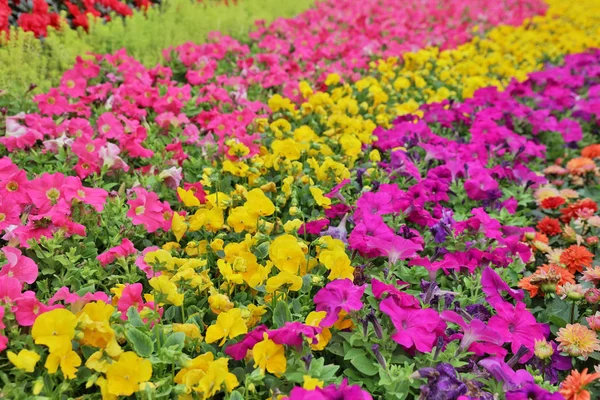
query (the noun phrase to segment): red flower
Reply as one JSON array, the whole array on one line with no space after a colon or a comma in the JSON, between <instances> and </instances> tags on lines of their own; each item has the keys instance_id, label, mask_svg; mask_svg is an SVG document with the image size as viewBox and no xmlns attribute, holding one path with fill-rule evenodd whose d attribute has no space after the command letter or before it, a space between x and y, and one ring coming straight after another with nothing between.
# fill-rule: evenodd
<instances>
[{"instance_id":1,"label":"red flower","mask_svg":"<svg viewBox=\"0 0 600 400\"><path fill-rule=\"evenodd\" d=\"M552 218L546 217L539 221L537 225L537 229L541 232L549 236L559 235L562 231L560 223L557 219Z\"/></svg>"},{"instance_id":2,"label":"red flower","mask_svg":"<svg viewBox=\"0 0 600 400\"><path fill-rule=\"evenodd\" d=\"M565 223L570 223L571 219L578 218L582 213L589 214L593 214L597 212L598 208L597 204L592 199L586 198L570 205L560 210L562 215L560 219Z\"/></svg>"},{"instance_id":3,"label":"red flower","mask_svg":"<svg viewBox=\"0 0 600 400\"><path fill-rule=\"evenodd\" d=\"M555 197L551 197L544 199L541 203L541 207L544 209L557 209L567 201L563 198L559 196L553 196Z\"/></svg>"}]
</instances>

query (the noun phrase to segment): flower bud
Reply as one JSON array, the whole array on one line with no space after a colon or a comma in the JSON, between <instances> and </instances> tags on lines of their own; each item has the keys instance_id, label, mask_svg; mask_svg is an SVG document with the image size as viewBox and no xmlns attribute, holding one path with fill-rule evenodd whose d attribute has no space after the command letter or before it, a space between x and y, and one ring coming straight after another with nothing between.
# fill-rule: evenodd
<instances>
[{"instance_id":1,"label":"flower bud","mask_svg":"<svg viewBox=\"0 0 600 400\"><path fill-rule=\"evenodd\" d=\"M586 242L590 245L597 245L599 242L599 240L597 236L591 236L586 239Z\"/></svg>"},{"instance_id":2,"label":"flower bud","mask_svg":"<svg viewBox=\"0 0 600 400\"><path fill-rule=\"evenodd\" d=\"M551 344L544 339L540 340L535 340L534 354L541 360L544 360L549 358L553 355L554 351L554 350Z\"/></svg>"},{"instance_id":3,"label":"flower bud","mask_svg":"<svg viewBox=\"0 0 600 400\"><path fill-rule=\"evenodd\" d=\"M535 239L535 232L526 232L524 235L526 240L531 240Z\"/></svg>"}]
</instances>

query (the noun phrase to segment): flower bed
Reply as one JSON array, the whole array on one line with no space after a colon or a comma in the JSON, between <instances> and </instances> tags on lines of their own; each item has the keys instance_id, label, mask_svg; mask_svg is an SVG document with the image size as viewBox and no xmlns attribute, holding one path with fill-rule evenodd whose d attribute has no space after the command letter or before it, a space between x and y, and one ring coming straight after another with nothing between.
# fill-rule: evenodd
<instances>
[{"instance_id":1,"label":"flower bed","mask_svg":"<svg viewBox=\"0 0 600 400\"><path fill-rule=\"evenodd\" d=\"M367 53L356 66L343 65L345 41L328 55L286 50L284 43L311 39L301 16L288 37L279 23L254 35L249 45L221 36L208 45L178 47L169 65L148 69L122 52L79 61L62 79L59 87L36 97L40 113L15 115L5 120L8 134L0 140L10 157L0 158L0 218L6 262L0 269L0 298L3 304L0 368L4 396L80 396L111 398L118 396L204 398L224 395L230 398L359 398L492 399L498 394L508 398L571 399L599 392L592 384L600 375L592 370L599 352L595 316L596 203L590 185L596 177L596 138L600 51L571 55L597 43L597 24L591 0L569 8L553 0L546 17L537 17L519 27L500 27L455 49L429 49L372 63ZM546 158L571 157L584 145L583 157L546 169L552 188L541 174ZM374 55L387 57L392 42L373 40ZM328 60L316 69L300 68L317 57ZM415 30L415 43L425 44L439 33L425 39ZM515 39L504 47L498 33ZM356 43L366 43L368 36L354 35ZM562 66L543 68L549 58ZM538 203L548 218L535 211Z\"/></svg>"}]
</instances>

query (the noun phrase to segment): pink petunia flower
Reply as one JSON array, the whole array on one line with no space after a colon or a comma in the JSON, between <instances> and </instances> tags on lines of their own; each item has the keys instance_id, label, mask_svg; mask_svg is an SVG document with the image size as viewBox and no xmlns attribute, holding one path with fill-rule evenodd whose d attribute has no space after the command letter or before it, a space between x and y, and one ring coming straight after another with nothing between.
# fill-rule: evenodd
<instances>
[{"instance_id":1,"label":"pink petunia flower","mask_svg":"<svg viewBox=\"0 0 600 400\"><path fill-rule=\"evenodd\" d=\"M31 284L36 281L38 274L38 268L35 262L30 258L22 255L22 252L18 249L8 246L6 246L1 249L5 256L8 262L0 270L0 277L5 275L16 278L21 282Z\"/></svg>"},{"instance_id":2,"label":"pink petunia flower","mask_svg":"<svg viewBox=\"0 0 600 400\"><path fill-rule=\"evenodd\" d=\"M124 258L137 252L132 242L128 239L124 238L120 245L111 248L105 252L97 256L97 259L103 267L104 267L113 262L118 258Z\"/></svg>"},{"instance_id":3,"label":"pink petunia flower","mask_svg":"<svg viewBox=\"0 0 600 400\"><path fill-rule=\"evenodd\" d=\"M157 194L153 192L148 192L145 188L137 187L132 190L136 197L135 199L129 199L128 204L130 208L126 215L132 220L133 225L144 225L144 226L150 234L163 227L165 221L163 216L164 206L160 201Z\"/></svg>"}]
</instances>

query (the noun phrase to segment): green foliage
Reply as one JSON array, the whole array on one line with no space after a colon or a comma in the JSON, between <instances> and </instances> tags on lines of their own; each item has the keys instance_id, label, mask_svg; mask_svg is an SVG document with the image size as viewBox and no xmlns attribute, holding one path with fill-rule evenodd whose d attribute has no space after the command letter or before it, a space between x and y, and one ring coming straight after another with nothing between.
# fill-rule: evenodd
<instances>
[{"instance_id":1,"label":"green foliage","mask_svg":"<svg viewBox=\"0 0 600 400\"><path fill-rule=\"evenodd\" d=\"M256 20L271 21L278 17L291 17L309 8L315 0L282 1L278 0L240 0L238 5L227 6L217 1L198 3L192 0L169 0L145 12L135 11L132 17L124 19L117 16L109 23L90 23L90 30L88 34L81 29L75 30L65 25L60 31L49 29L48 37L39 41L32 33L12 28L9 41L4 37L0 38L0 91L6 91L0 98L0 107L10 105L11 111L28 111L32 108L31 98L33 94L43 92L58 84L63 73L74 64L76 56L90 53L110 53L123 48L146 66L153 66L162 61L162 50L190 41L197 43L205 42L210 32L217 31L241 40L253 27ZM28 90L31 84L38 85L33 91Z\"/></svg>"}]
</instances>

